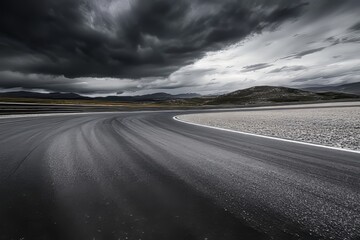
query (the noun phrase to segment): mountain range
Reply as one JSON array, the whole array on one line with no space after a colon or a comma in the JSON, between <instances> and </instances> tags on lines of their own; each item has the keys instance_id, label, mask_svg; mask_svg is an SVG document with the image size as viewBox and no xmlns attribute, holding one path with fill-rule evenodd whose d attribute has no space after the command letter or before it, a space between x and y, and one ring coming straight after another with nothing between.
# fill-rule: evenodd
<instances>
[{"instance_id":1,"label":"mountain range","mask_svg":"<svg viewBox=\"0 0 360 240\"><path fill-rule=\"evenodd\" d=\"M74 93L40 93L23 91L13 92L8 92L0 93L0 98L5 99L31 99L54 100L96 100L102 102L154 102L165 103L169 105L241 105L270 103L293 102L320 101L342 99L356 99L360 98L360 83L355 83L338 86L318 87L303 89L297 89L284 87L266 86L258 86L240 90L217 96L204 96L194 93L180 94L174 95L162 92L144 95L132 96L117 96L97 97L93 98L84 96Z\"/></svg>"},{"instance_id":2,"label":"mountain range","mask_svg":"<svg viewBox=\"0 0 360 240\"><path fill-rule=\"evenodd\" d=\"M201 95L193 93L181 94L174 95L165 93L157 93L144 95L132 96L117 96L97 97L93 98L84 96L74 93L57 93L59 92L51 93L40 93L24 91L18 91L16 92L8 92L0 93L0 98L20 98L43 99L48 99L55 100L59 99L64 100L93 100L114 101L129 102L152 101L162 101L176 99L186 99L198 97L201 97Z\"/></svg>"}]
</instances>

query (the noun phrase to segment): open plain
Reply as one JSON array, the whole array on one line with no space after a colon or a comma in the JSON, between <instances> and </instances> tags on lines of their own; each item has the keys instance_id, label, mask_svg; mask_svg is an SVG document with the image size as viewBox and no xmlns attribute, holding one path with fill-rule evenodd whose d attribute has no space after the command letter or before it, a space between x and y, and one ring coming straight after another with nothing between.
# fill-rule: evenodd
<instances>
[{"instance_id":1,"label":"open plain","mask_svg":"<svg viewBox=\"0 0 360 240\"><path fill-rule=\"evenodd\" d=\"M182 115L178 117L180 120L217 127L235 130L250 133L299 141L355 150L360 150L360 108L358 104L350 102L344 103L340 106L337 104L326 104L308 105L312 108L303 108L299 107L290 109L286 108L267 109L265 108L261 111L247 110L232 112L226 112L206 113ZM327 106L326 108L321 106Z\"/></svg>"}]
</instances>

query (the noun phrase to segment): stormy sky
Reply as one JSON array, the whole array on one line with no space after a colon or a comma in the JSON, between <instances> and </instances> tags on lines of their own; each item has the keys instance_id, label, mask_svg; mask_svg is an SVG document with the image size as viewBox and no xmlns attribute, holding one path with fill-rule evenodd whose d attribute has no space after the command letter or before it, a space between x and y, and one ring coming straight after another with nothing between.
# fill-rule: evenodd
<instances>
[{"instance_id":1,"label":"stormy sky","mask_svg":"<svg viewBox=\"0 0 360 240\"><path fill-rule=\"evenodd\" d=\"M183 93L194 92L205 94L224 92L259 85L278 85L296 87L327 85L356 82L360 80L360 0L354 0L212 0L33 0L0 0L0 91L22 90L43 91L76 92L83 94L139 94L155 92Z\"/></svg>"}]
</instances>

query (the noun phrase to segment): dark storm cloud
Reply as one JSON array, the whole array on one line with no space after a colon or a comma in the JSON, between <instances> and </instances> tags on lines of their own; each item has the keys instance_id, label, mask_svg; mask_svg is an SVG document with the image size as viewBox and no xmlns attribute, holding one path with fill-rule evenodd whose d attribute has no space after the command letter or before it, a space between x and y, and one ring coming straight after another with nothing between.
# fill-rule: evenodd
<instances>
[{"instance_id":1,"label":"dark storm cloud","mask_svg":"<svg viewBox=\"0 0 360 240\"><path fill-rule=\"evenodd\" d=\"M40 89L49 91L60 92L74 92L83 94L102 93L113 93L120 92L124 89L131 91L139 90L138 84L143 80L141 78L137 81L126 79L102 78L77 78L73 79L67 78L63 76L54 76L39 74L28 74L6 71L2 71L4 72L0 72L1 87L7 89L33 89L37 90Z\"/></svg>"},{"instance_id":2,"label":"dark storm cloud","mask_svg":"<svg viewBox=\"0 0 360 240\"><path fill-rule=\"evenodd\" d=\"M69 91L82 91L76 87L77 82L70 80L72 79L67 79L63 77L52 77L40 75L16 73L12 72L5 71L0 73L1 84L3 88L13 88L36 89L44 89L52 91L68 92Z\"/></svg>"},{"instance_id":3,"label":"dark storm cloud","mask_svg":"<svg viewBox=\"0 0 360 240\"><path fill-rule=\"evenodd\" d=\"M169 1L165 0L141 1L129 1L130 5L126 8L127 1L117 5L114 12L114 6L104 10L104 6L108 6L112 3L122 1L44 0L1 0L0 5L0 71L11 71L31 74L32 73L71 77L109 77L136 78L158 76L167 76L179 68L192 62L203 55L207 51L219 49L228 44L242 39L252 33L275 27L287 20L299 16L305 8L306 4L301 1L240 1L226 0L222 1L188 0Z\"/></svg>"},{"instance_id":4,"label":"dark storm cloud","mask_svg":"<svg viewBox=\"0 0 360 240\"><path fill-rule=\"evenodd\" d=\"M216 51L245 39L251 40L254 34L286 28L283 23L298 20L310 30L315 28L317 20L354 12L360 5L359 0L308 0L220 0L62 0L0 0L0 88L33 88L58 91L90 92L109 91L119 92L139 89L162 88L174 88L188 86L206 85L206 80L200 82L201 76L211 73L194 72L190 74L179 70L186 75L173 77L181 67L190 65L210 51ZM342 43L359 43L357 19L352 19L343 29L349 34L344 36L334 34L334 39L326 42L330 50L331 45ZM292 44L300 46L275 57L288 56L288 60L301 58L307 55L322 51L325 47L306 50L298 41L306 41L299 38ZM248 62L243 71L254 71L271 66L254 64L258 62L272 62L271 58ZM291 55L294 49L298 51Z\"/></svg>"},{"instance_id":5,"label":"dark storm cloud","mask_svg":"<svg viewBox=\"0 0 360 240\"><path fill-rule=\"evenodd\" d=\"M243 72L247 72L254 71L270 67L271 65L272 67L272 64L266 63L258 63L260 64L249 65L242 68L245 69L241 71Z\"/></svg>"}]
</instances>

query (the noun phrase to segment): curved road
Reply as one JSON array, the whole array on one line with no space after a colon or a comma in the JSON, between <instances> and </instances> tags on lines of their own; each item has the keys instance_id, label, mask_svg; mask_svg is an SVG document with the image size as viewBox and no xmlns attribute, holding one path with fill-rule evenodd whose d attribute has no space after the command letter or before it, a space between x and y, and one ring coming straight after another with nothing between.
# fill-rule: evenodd
<instances>
[{"instance_id":1,"label":"curved road","mask_svg":"<svg viewBox=\"0 0 360 240\"><path fill-rule=\"evenodd\" d=\"M113 113L0 119L0 239L249 239L356 239L360 238L360 154L279 141L195 126L175 121L171 118L180 113L172 112L136 112L132 113Z\"/></svg>"}]
</instances>

